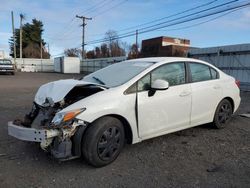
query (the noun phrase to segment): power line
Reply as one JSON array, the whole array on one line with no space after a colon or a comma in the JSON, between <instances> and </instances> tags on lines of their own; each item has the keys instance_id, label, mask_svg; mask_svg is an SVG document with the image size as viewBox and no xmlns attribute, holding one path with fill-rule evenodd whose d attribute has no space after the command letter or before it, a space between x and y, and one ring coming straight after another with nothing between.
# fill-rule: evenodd
<instances>
[{"instance_id":1,"label":"power line","mask_svg":"<svg viewBox=\"0 0 250 188\"><path fill-rule=\"evenodd\" d=\"M111 10L112 9L117 7L123 4L127 1L129 0L124 0L119 3L101 12L100 12L94 16L92 17L95 18Z\"/></svg>"},{"instance_id":2,"label":"power line","mask_svg":"<svg viewBox=\"0 0 250 188\"><path fill-rule=\"evenodd\" d=\"M222 10L217 10L217 11L212 13L208 13L204 15L201 15L197 17L189 19L187 19L170 24L161 26L155 25L159 27L149 29L143 31L139 31L138 34L141 34L157 30L163 28L172 26L177 25L188 22L199 19L210 16L225 12L231 10L237 9L238 8L245 7L250 5L250 2L247 2L249 3L238 5L233 6L235 7L230 7L226 9ZM94 44L108 41L104 39L99 39L101 40L96 40L87 42L87 44ZM126 34L121 36L119 36L116 38L115 39L127 38L128 37L136 35L133 33L130 34Z\"/></svg>"},{"instance_id":3,"label":"power line","mask_svg":"<svg viewBox=\"0 0 250 188\"><path fill-rule=\"evenodd\" d=\"M137 29L139 30L143 30L158 26L159 25L165 24L170 22L177 21L181 19L196 15L197 14L198 14L209 11L210 10L216 9L217 8L222 7L226 5L231 4L239 0L235 0L215 6L214 6L210 8L204 9L200 11L195 12L184 16L178 17L174 19L169 20L159 23L146 27ZM128 35L134 35L134 31L129 31L131 32L124 33L119 36ZM94 40L90 42L96 42L104 40L102 39L98 39L100 40Z\"/></svg>"},{"instance_id":4,"label":"power line","mask_svg":"<svg viewBox=\"0 0 250 188\"><path fill-rule=\"evenodd\" d=\"M197 6L180 12L175 14L170 15L166 17L165 17L155 20L145 23L141 24L137 26L133 26L125 29L119 30L122 31L129 30L129 29L141 26L150 24L151 23L159 21L164 19L173 17L184 13L189 12L196 9L206 6L207 6L214 3L218 1L219 0L214 0ZM50 37L46 37L49 38L51 40L70 40L71 38L66 39L65 36L70 35L75 31L77 31L73 29L73 27L70 28L72 29L64 33L62 37L58 38ZM85 10L85 13L91 10L97 9L99 4L99 8L102 7L108 3L109 1L107 0L104 0L100 2ZM95 16L94 17L94 18L101 15L102 14L110 10L111 9L116 7L126 2L128 0L125 0L101 12ZM103 34L97 34L95 35L90 35L92 36L105 35ZM75 18L71 19L71 23L73 23L74 19ZM75 37L72 38L73 40ZM105 3L107 3L106 4L102 4ZM133 30L132 32L134 32ZM129 33L131 33L130 31Z\"/></svg>"},{"instance_id":5,"label":"power line","mask_svg":"<svg viewBox=\"0 0 250 188\"><path fill-rule=\"evenodd\" d=\"M93 7L82 12L81 13L81 14L85 13L83 14L89 14L87 13L92 12L103 7L105 7L105 6L115 0L103 0L102 2L98 3L94 6Z\"/></svg>"},{"instance_id":6,"label":"power line","mask_svg":"<svg viewBox=\"0 0 250 188\"><path fill-rule=\"evenodd\" d=\"M207 20L205 21L190 25L191 26L186 26L172 29L164 30L155 30L158 31L173 31L186 29L194 27L210 22L218 19L232 13L244 8L246 7L241 7L243 8L239 8L235 10L233 10L231 11L215 17Z\"/></svg>"},{"instance_id":7,"label":"power line","mask_svg":"<svg viewBox=\"0 0 250 188\"><path fill-rule=\"evenodd\" d=\"M167 21L162 22L149 26L141 28L139 28L139 30L143 30L155 27L155 26L159 26L170 22L177 21L181 19L189 17L205 12L215 9L220 8L218 7L223 7L227 5L229 5L238 1L240 0L233 0L231 1L217 5L209 8L198 11L190 14L175 18L170 20L165 20ZM130 31L132 32L124 33L127 34L132 33L135 31Z\"/></svg>"},{"instance_id":8,"label":"power line","mask_svg":"<svg viewBox=\"0 0 250 188\"><path fill-rule=\"evenodd\" d=\"M195 20L210 16L214 15L228 11L243 7L249 6L250 4L250 2L248 2L248 3L240 5L237 5L233 7L230 7L226 9L222 10L218 10L217 12L211 13L207 13L206 15L202 15L198 17L190 19L191 20L185 19L187 20L176 22L178 23L171 24L160 26L156 28L154 28L144 31L140 32L140 34L145 33L156 30L167 27L179 24L184 23Z\"/></svg>"},{"instance_id":9,"label":"power line","mask_svg":"<svg viewBox=\"0 0 250 188\"><path fill-rule=\"evenodd\" d=\"M175 21L179 19L185 18L198 14L212 10L217 8L222 7L226 5L228 5L236 2L240 0L232 0L234 1L230 1L216 6L214 6L210 8L205 9L197 12L182 16L178 18L173 19L171 20L158 23L152 26L148 26L141 29L146 29L161 25L166 24L164 23Z\"/></svg>"},{"instance_id":10,"label":"power line","mask_svg":"<svg viewBox=\"0 0 250 188\"><path fill-rule=\"evenodd\" d=\"M73 33L75 31L76 31L72 25L74 22L76 18L77 17L72 17L65 25L67 26L63 27L63 30L66 32L62 32L61 38L62 38ZM104 3L108 1L109 2L114 0L102 0L102 1L97 3L90 7L84 10L81 14L84 12L88 12L92 10L92 11L97 8ZM46 37L49 38L52 40L61 40L56 37ZM59 33L55 34L58 35L58 34ZM68 29L70 30L67 30Z\"/></svg>"},{"instance_id":11,"label":"power line","mask_svg":"<svg viewBox=\"0 0 250 188\"><path fill-rule=\"evenodd\" d=\"M127 31L125 30L135 29L142 26L151 24L152 23L163 20L169 18L177 16L191 11L207 6L212 4L218 1L219 0L215 0L208 2L188 9L187 9L183 11L177 12L179 13L172 14L168 16L157 19L147 22L134 26L133 26L119 30L116 32ZM91 35L89 36L102 36L105 34L103 33L99 34Z\"/></svg>"},{"instance_id":12,"label":"power line","mask_svg":"<svg viewBox=\"0 0 250 188\"><path fill-rule=\"evenodd\" d=\"M136 26L134 26L120 30L120 31L124 31L140 27L146 25L148 25L152 23L160 21L166 19L180 15L194 10L210 5L218 1L219 0L215 0L208 2L194 7L189 9L187 9L185 10L171 15L157 19L141 24L140 24Z\"/></svg>"}]
</instances>

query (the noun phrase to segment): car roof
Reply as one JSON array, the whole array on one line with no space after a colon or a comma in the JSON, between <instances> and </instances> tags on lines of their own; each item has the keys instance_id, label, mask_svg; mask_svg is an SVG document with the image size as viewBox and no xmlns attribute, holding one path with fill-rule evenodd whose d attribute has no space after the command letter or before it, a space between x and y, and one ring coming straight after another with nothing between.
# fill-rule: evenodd
<instances>
[{"instance_id":1,"label":"car roof","mask_svg":"<svg viewBox=\"0 0 250 188\"><path fill-rule=\"evenodd\" d=\"M149 57L147 58L142 58L127 60L130 61L145 62L145 61L150 62L159 63L164 62L179 61L201 61L196 59L191 58L181 57Z\"/></svg>"}]
</instances>

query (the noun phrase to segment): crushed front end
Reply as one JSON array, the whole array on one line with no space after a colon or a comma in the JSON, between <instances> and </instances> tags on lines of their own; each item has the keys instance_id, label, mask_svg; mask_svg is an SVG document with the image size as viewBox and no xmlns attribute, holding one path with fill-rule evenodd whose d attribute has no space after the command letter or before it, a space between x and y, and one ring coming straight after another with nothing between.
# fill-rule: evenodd
<instances>
[{"instance_id":1,"label":"crushed front end","mask_svg":"<svg viewBox=\"0 0 250 188\"><path fill-rule=\"evenodd\" d=\"M60 97L55 98L46 96L44 99L42 104L35 100L32 107L31 111L21 120L15 120L12 122L8 122L8 134L20 140L35 142L39 142L42 149L51 153L54 158L62 160L66 160L79 157L81 156L81 144L82 136L88 124L88 123L76 117L87 109L85 107L69 111L62 111L67 107L72 104L77 102L80 100L98 92L103 91L103 88L98 86L88 85L84 85L71 88L68 92L67 92L59 98ZM39 91L35 98L36 100Z\"/></svg>"},{"instance_id":2,"label":"crushed front end","mask_svg":"<svg viewBox=\"0 0 250 188\"><path fill-rule=\"evenodd\" d=\"M8 131L9 135L21 140L35 142L39 142L42 149L47 151L51 153L53 157L61 160L65 160L73 158L80 157L81 153L78 148L73 148L77 146L75 146L74 139L81 139L79 138L74 138L75 133L80 128L85 130L87 123L74 117L86 109L80 109L73 112L64 113L64 117L60 120L60 118L54 119L58 116L63 116L63 114L56 115L61 109L59 104L51 106L40 106L34 103L34 104L30 113L26 115L22 121L16 120L12 122L8 122Z\"/></svg>"}]
</instances>

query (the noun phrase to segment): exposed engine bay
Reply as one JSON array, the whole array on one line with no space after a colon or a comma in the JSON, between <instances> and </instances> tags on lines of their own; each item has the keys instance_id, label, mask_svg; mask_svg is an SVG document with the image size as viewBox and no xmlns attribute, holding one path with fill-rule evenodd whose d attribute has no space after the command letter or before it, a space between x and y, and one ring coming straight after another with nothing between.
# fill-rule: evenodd
<instances>
[{"instance_id":1,"label":"exposed engine bay","mask_svg":"<svg viewBox=\"0 0 250 188\"><path fill-rule=\"evenodd\" d=\"M36 128L39 130L46 130L45 135L46 139L41 141L41 148L45 150L50 152L55 158L65 160L78 157L82 154L81 153L79 143L82 143L78 140L74 143L74 139L81 139L82 134L85 129L87 125L84 121L73 118L61 125L55 125L52 121L56 114L68 106L87 97L106 89L101 86L92 84L88 84L86 85L78 85L74 87L65 95L63 99L58 102L54 102L52 98L47 97L42 105L38 104L34 101L31 111L27 114L25 116L23 120L14 120L12 124L27 128ZM53 133L53 137L46 136ZM78 133L75 135L76 131Z\"/></svg>"},{"instance_id":2,"label":"exposed engine bay","mask_svg":"<svg viewBox=\"0 0 250 188\"><path fill-rule=\"evenodd\" d=\"M39 116L38 123L36 120L36 125L43 127L49 128L53 128L53 126L51 122L56 113L70 105L80 100L92 95L101 91L103 91L103 88L99 86L93 85L86 85L82 86L77 86L70 90L68 94L60 101L56 103L50 98L48 96L42 106L37 104L35 101L34 103L30 112L30 113L26 114L23 121L22 120L21 124L26 127L31 127L34 120Z\"/></svg>"}]
</instances>

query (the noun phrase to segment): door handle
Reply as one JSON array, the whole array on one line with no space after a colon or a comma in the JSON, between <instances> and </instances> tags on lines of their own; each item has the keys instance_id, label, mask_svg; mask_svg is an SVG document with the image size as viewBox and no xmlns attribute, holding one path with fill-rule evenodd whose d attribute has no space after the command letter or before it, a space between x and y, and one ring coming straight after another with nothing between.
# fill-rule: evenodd
<instances>
[{"instance_id":1,"label":"door handle","mask_svg":"<svg viewBox=\"0 0 250 188\"><path fill-rule=\"evenodd\" d=\"M181 94L178 96L183 97L190 95L192 93L188 91L182 91L184 92L180 93Z\"/></svg>"}]
</instances>

